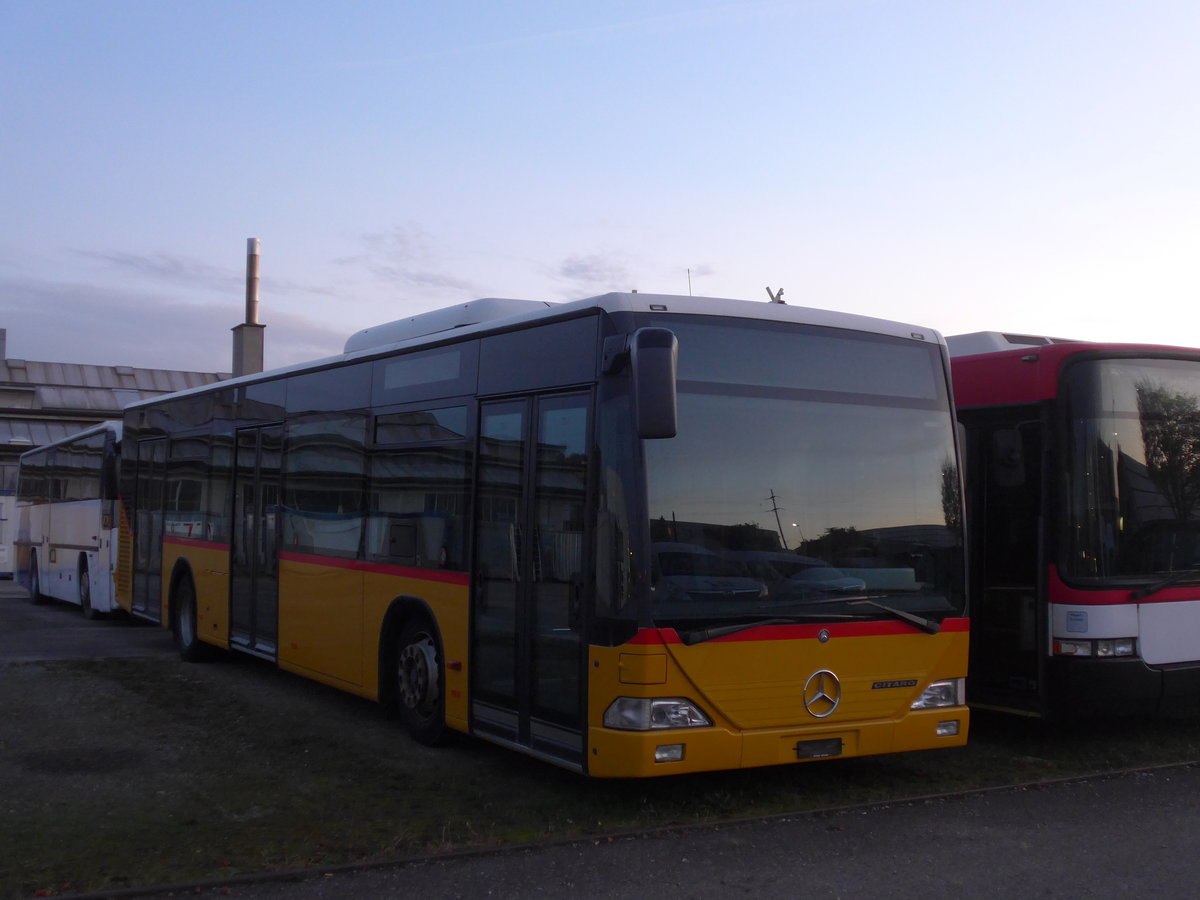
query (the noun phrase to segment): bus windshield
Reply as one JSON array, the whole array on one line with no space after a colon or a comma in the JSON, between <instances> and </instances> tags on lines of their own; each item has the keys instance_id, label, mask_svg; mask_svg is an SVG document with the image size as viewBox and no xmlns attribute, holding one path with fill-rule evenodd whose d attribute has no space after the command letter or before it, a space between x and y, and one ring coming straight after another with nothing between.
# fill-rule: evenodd
<instances>
[{"instance_id":1,"label":"bus windshield","mask_svg":"<svg viewBox=\"0 0 1200 900\"><path fill-rule=\"evenodd\" d=\"M679 429L675 439L645 441L651 543L652 615L657 625L685 628L753 620L814 621L887 617L885 606L938 620L963 611L961 502L953 430L941 353L938 345L812 326L691 317L653 323L673 330L679 338Z\"/></svg>"},{"instance_id":2,"label":"bus windshield","mask_svg":"<svg viewBox=\"0 0 1200 900\"><path fill-rule=\"evenodd\" d=\"M1200 567L1200 368L1195 361L1145 358L1095 360L1074 364L1063 379L1068 428L1067 447L1068 497L1061 564L1065 576L1078 580L1144 581Z\"/></svg>"}]
</instances>

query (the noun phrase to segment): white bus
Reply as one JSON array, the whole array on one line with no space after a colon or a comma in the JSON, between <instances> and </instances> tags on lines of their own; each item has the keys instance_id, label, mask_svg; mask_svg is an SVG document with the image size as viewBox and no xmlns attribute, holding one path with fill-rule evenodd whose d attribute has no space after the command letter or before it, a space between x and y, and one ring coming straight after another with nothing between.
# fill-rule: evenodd
<instances>
[{"instance_id":1,"label":"white bus","mask_svg":"<svg viewBox=\"0 0 1200 900\"><path fill-rule=\"evenodd\" d=\"M106 422L21 455L17 482L16 565L17 577L28 590L34 603L50 598L78 604L89 619L119 609L113 583L119 542L118 465L122 425L118 422Z\"/></svg>"},{"instance_id":2,"label":"white bus","mask_svg":"<svg viewBox=\"0 0 1200 900\"><path fill-rule=\"evenodd\" d=\"M13 574L13 548L15 524L15 492L18 467L16 463L0 462L0 578L10 578Z\"/></svg>"}]
</instances>

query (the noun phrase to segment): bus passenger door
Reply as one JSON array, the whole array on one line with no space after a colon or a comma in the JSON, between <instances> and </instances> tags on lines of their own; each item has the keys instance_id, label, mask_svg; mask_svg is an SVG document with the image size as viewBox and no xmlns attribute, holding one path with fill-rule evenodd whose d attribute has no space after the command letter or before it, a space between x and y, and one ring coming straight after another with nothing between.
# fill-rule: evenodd
<instances>
[{"instance_id":1,"label":"bus passenger door","mask_svg":"<svg viewBox=\"0 0 1200 900\"><path fill-rule=\"evenodd\" d=\"M279 514L283 425L271 425L239 429L236 434L234 473L230 601L230 642L233 647L272 659L276 657L278 624L278 584Z\"/></svg>"},{"instance_id":2,"label":"bus passenger door","mask_svg":"<svg viewBox=\"0 0 1200 900\"><path fill-rule=\"evenodd\" d=\"M156 438L138 442L134 526L135 532L132 611L155 621L161 620L162 546L164 534L163 520L166 447L166 438Z\"/></svg>"},{"instance_id":3,"label":"bus passenger door","mask_svg":"<svg viewBox=\"0 0 1200 900\"><path fill-rule=\"evenodd\" d=\"M1041 649L1044 644L1044 601L1039 601L1042 541L1042 426L1035 420L989 420L978 425L968 425L968 514L969 542L974 551L971 564L974 587L972 594L969 700L979 705L1022 711L1040 711Z\"/></svg>"},{"instance_id":4,"label":"bus passenger door","mask_svg":"<svg viewBox=\"0 0 1200 900\"><path fill-rule=\"evenodd\" d=\"M476 733L519 745L576 766L582 763L584 722L582 601L587 500L590 395L575 393L482 404L479 440L473 615L472 690L472 725Z\"/></svg>"}]
</instances>

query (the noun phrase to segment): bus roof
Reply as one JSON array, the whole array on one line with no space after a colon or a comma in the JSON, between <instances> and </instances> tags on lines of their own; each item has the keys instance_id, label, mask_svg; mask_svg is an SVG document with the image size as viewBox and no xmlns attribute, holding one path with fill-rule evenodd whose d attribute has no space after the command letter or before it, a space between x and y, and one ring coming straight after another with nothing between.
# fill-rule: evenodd
<instances>
[{"instance_id":1,"label":"bus roof","mask_svg":"<svg viewBox=\"0 0 1200 900\"><path fill-rule=\"evenodd\" d=\"M951 357L1003 351L1018 348L1036 347L1052 344L1077 342L1071 339L1016 333L989 331L977 332L945 336Z\"/></svg>"},{"instance_id":2,"label":"bus roof","mask_svg":"<svg viewBox=\"0 0 1200 900\"><path fill-rule=\"evenodd\" d=\"M936 329L854 314L767 302L630 292L612 293L565 303L497 298L485 298L365 329L348 338L343 354L245 376L169 395L174 397L260 381L440 343L450 340L535 325L544 320L565 318L597 310L608 313L633 312L717 316L808 324L892 336L929 343L946 344L942 336ZM164 397L130 403L129 409L152 406Z\"/></svg>"},{"instance_id":3,"label":"bus roof","mask_svg":"<svg viewBox=\"0 0 1200 900\"><path fill-rule=\"evenodd\" d=\"M1143 356L1190 358L1200 362L1200 349L1144 344L1067 341L994 352L955 355L952 349L951 364L956 407L965 408L1026 404L1050 400L1057 396L1060 372L1067 362L1080 355ZM946 340L953 344L955 335Z\"/></svg>"},{"instance_id":4,"label":"bus roof","mask_svg":"<svg viewBox=\"0 0 1200 900\"><path fill-rule=\"evenodd\" d=\"M88 437L105 432L110 432L114 433L115 440L119 442L122 436L123 426L122 421L109 420L84 429L80 431L55 440L31 449L22 453L21 458L37 454L58 446L71 444Z\"/></svg>"},{"instance_id":5,"label":"bus roof","mask_svg":"<svg viewBox=\"0 0 1200 900\"><path fill-rule=\"evenodd\" d=\"M586 299L564 303L497 298L485 298L362 330L349 338L344 349L347 354L365 350L400 349L419 339L444 339L450 331L471 331L523 324L532 324L541 319L597 309L607 312L667 312L683 315L710 315L787 321L910 337L921 335L919 339L941 341L940 335L931 329L852 314L778 304L719 298L615 292Z\"/></svg>"}]
</instances>

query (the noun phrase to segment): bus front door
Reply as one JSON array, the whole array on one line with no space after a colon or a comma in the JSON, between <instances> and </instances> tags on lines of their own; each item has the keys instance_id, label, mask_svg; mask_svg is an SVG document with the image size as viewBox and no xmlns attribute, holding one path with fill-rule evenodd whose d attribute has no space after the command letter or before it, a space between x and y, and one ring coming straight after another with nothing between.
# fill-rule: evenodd
<instances>
[{"instance_id":1,"label":"bus front door","mask_svg":"<svg viewBox=\"0 0 1200 900\"><path fill-rule=\"evenodd\" d=\"M278 567L282 424L237 429L236 438L234 505L232 540L230 599L230 642L232 647L271 659L276 658L278 625Z\"/></svg>"},{"instance_id":2,"label":"bus front door","mask_svg":"<svg viewBox=\"0 0 1200 900\"><path fill-rule=\"evenodd\" d=\"M137 460L134 511L134 556L132 612L155 621L160 621L162 612L162 544L164 536L164 491L166 451L166 440L161 438L138 441L136 455Z\"/></svg>"},{"instance_id":3,"label":"bus front door","mask_svg":"<svg viewBox=\"0 0 1200 900\"><path fill-rule=\"evenodd\" d=\"M584 647L581 610L585 532L590 395L577 393L482 403L479 438L473 615L472 690L472 729L480 735L526 748L571 765L582 765L584 734Z\"/></svg>"},{"instance_id":4,"label":"bus front door","mask_svg":"<svg viewBox=\"0 0 1200 900\"><path fill-rule=\"evenodd\" d=\"M1041 712L1042 664L1039 649L1045 642L1044 605L1039 602L1039 572L1044 570L1040 552L1044 538L1041 483L1043 462L1042 429L1038 421L994 418L968 426L968 534L973 553L971 576L973 580L969 688L969 700L973 705L1022 712Z\"/></svg>"}]
</instances>

